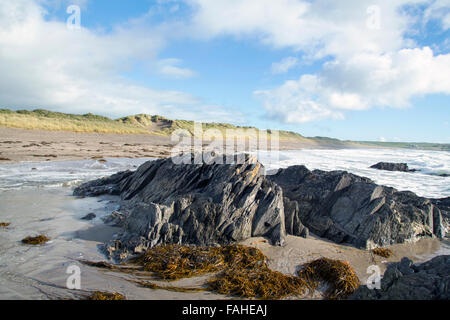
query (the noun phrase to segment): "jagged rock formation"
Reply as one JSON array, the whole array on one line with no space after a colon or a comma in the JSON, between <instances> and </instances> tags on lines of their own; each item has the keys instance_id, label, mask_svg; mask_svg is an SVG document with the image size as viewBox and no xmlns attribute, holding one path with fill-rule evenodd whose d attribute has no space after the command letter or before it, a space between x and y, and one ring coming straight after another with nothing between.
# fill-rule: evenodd
<instances>
[{"instance_id":1,"label":"jagged rock formation","mask_svg":"<svg viewBox=\"0 0 450 320\"><path fill-rule=\"evenodd\" d=\"M408 165L405 163L394 163L380 162L370 167L371 168L380 170L391 171L410 172L415 172L418 170L414 169L409 169Z\"/></svg>"},{"instance_id":2,"label":"jagged rock formation","mask_svg":"<svg viewBox=\"0 0 450 320\"><path fill-rule=\"evenodd\" d=\"M370 248L418 240L420 237L429 236L445 237L447 223L443 217L440 210L431 200L419 197L411 192L400 192L392 188L377 185L368 178L361 177L342 171L327 172L318 170L312 171L303 166L293 166L286 169L281 169L274 175L268 176L269 179L279 185L283 190L285 198L285 209L289 208L291 212L285 211L287 227L297 225L305 226L312 232L318 235L329 239L337 243L350 243L358 247Z\"/></svg>"},{"instance_id":3,"label":"jagged rock formation","mask_svg":"<svg viewBox=\"0 0 450 320\"><path fill-rule=\"evenodd\" d=\"M327 172L318 170L312 171L303 166L295 166L279 170L275 175L265 176L263 166L253 157L245 155L242 164L228 165L230 159L216 158L209 164L177 164L179 159L165 159L145 163L134 172L122 172L109 177L86 183L75 189L74 196L97 196L101 194L120 195L120 210L109 216L106 222L123 227L124 231L120 238L109 243L106 248L115 257L124 258L130 253L137 253L157 244L170 243L205 245L223 244L239 241L255 236L263 236L269 238L273 244L283 245L285 233L306 237L310 232L338 243L346 243L369 249L374 247L415 241L422 237L444 237L447 232L449 199L433 200L419 197L411 192L400 192L392 188L377 185L372 180L342 171Z\"/></svg>"},{"instance_id":4,"label":"jagged rock formation","mask_svg":"<svg viewBox=\"0 0 450 320\"><path fill-rule=\"evenodd\" d=\"M450 256L445 255L436 257L419 265L414 265L410 259L404 257L400 262L389 265L381 281L381 286L380 290L374 289L369 289L366 285L360 286L351 298L354 300L450 300Z\"/></svg>"},{"instance_id":5,"label":"jagged rock formation","mask_svg":"<svg viewBox=\"0 0 450 320\"><path fill-rule=\"evenodd\" d=\"M285 238L283 195L281 188L265 178L263 166L253 156L245 155L244 163L235 165L218 164L231 162L215 159L213 164L177 164L171 159L159 160L145 163L135 172L123 172L110 177L87 183L77 188L73 193L78 196L95 196L101 194L116 194L121 196L121 208L114 218L126 231L119 240L106 246L109 250L118 252L123 259L129 251L136 252L161 243L173 243L202 245L223 244L239 241L255 236L263 236L269 238L273 244L282 245Z\"/></svg>"}]
</instances>

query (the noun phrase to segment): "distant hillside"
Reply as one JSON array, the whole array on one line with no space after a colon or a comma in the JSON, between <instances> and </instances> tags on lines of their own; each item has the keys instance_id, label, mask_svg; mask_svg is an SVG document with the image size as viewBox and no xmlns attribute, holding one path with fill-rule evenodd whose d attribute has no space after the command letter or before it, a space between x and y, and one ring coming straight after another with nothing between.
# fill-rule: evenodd
<instances>
[{"instance_id":1,"label":"distant hillside","mask_svg":"<svg viewBox=\"0 0 450 320\"><path fill-rule=\"evenodd\" d=\"M359 143L365 145L381 147L394 148L405 148L410 149L427 150L446 151L450 151L450 144L428 143L405 142L379 142L365 141L361 141L357 143Z\"/></svg>"},{"instance_id":2,"label":"distant hillside","mask_svg":"<svg viewBox=\"0 0 450 320\"><path fill-rule=\"evenodd\" d=\"M0 126L12 128L33 129L56 131L65 131L85 133L105 133L128 134L150 134L164 136L170 136L176 129L183 129L189 131L192 135L194 132L194 121L178 120L172 120L156 115L150 115L142 114L125 117L113 120L107 117L92 114L78 115L55 112L39 109L32 111L23 110L15 111L4 109L0 109ZM223 136L227 129L253 129L257 134L259 129L251 127L242 127L224 123L202 123L203 130L214 129L220 131ZM286 131L279 131L280 139L306 143L314 143L313 139L306 138L297 133ZM272 130L268 130L269 137Z\"/></svg>"},{"instance_id":3,"label":"distant hillside","mask_svg":"<svg viewBox=\"0 0 450 320\"><path fill-rule=\"evenodd\" d=\"M15 111L7 109L0 109L0 126L11 128L17 128L35 130L64 131L84 133L142 134L148 134L162 136L170 136L176 129L183 129L188 131L193 135L194 127L194 122L185 120L172 120L156 115L150 115L142 114L124 117L117 119L111 119L107 117L91 114L78 115L56 112L40 109L32 111L23 110ZM361 141L357 142L351 141L343 141L336 139L325 137L305 137L297 133L289 131L279 131L280 141L289 143L302 144L306 147L329 147L333 148L358 147L386 147L450 151L450 144L418 143L399 143ZM220 132L224 136L227 129L253 129L256 135L260 130L253 127L242 127L224 123L203 123L203 130L213 129ZM272 133L268 130L269 138ZM205 138L212 138L214 135Z\"/></svg>"}]
</instances>

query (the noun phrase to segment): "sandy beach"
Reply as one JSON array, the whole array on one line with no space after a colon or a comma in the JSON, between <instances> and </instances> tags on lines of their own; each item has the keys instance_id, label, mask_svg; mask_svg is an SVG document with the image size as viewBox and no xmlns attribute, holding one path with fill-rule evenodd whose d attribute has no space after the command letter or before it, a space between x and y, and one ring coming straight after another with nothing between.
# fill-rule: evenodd
<instances>
[{"instance_id":1,"label":"sandy beach","mask_svg":"<svg viewBox=\"0 0 450 320\"><path fill-rule=\"evenodd\" d=\"M142 288L129 281L130 277L125 274L102 270L80 264L78 260L105 261L105 257L99 249L99 245L113 238L120 229L103 224L101 218L111 212L117 204L115 197L107 197L79 199L72 197L70 188L55 188L53 189L25 189L20 192L10 191L0 193L0 206L2 210L2 219L10 221L12 226L0 231L0 299L79 299L80 295L96 290L122 293L129 299L167 300L190 299L198 300L219 299L234 299L231 297L208 292L186 293ZM269 258L269 265L272 269L288 274L294 274L302 264L317 258L324 257L346 261L354 268L361 282L365 283L368 277L367 268L371 265L377 265L383 273L388 263L400 261L405 256L416 262L425 261L436 255L449 251L449 247L435 239L425 239L413 244L392 245L393 256L388 259L375 256L368 251L344 245L338 245L312 235L306 239L289 235L285 246L281 247L270 246L264 238L251 238L241 243L258 248ZM81 268L81 292L66 289L67 267L75 264ZM20 244L20 240L29 234L45 233L53 240L42 246L30 247ZM171 282L170 285L181 287L200 287L210 276L203 276ZM92 212L98 216L92 221L81 220L82 216ZM314 294L292 298L321 299L320 292ZM156 281L162 285L168 283Z\"/></svg>"},{"instance_id":2,"label":"sandy beach","mask_svg":"<svg viewBox=\"0 0 450 320\"><path fill-rule=\"evenodd\" d=\"M152 135L97 134L34 130L15 129L0 127L0 158L8 159L1 162L38 161L56 161L90 159L95 158L99 159L104 158L160 158L169 156L172 145L169 138Z\"/></svg>"},{"instance_id":3,"label":"sandy beach","mask_svg":"<svg viewBox=\"0 0 450 320\"><path fill-rule=\"evenodd\" d=\"M125 274L102 270L80 264L78 260L105 261L107 257L99 249L101 244L115 238L122 229L106 225L100 219L118 208L117 197L106 197L78 199L72 196L73 187L81 182L138 166L129 160L144 162L146 158L165 158L169 156L172 145L169 138L145 135L87 134L0 128L0 157L10 159L1 161L5 165L2 172L11 180L4 191L0 191L1 220L9 222L11 226L0 230L0 299L80 299L82 295L96 290L122 293L129 299L167 300L190 299L198 300L219 299L233 299L233 297L207 292L186 293L142 288L129 281L130 277ZM323 257L349 262L363 285L371 274L367 270L369 266L378 265L382 274L389 263L400 261L405 256L416 262L426 261L435 256L450 253L449 240L423 239L415 243L392 245L393 256L388 259L373 255L370 251L359 249L349 245L339 245L311 234L306 238L288 236L285 245L281 247L270 245L264 238L251 238L241 243L260 249L269 259L269 265L272 269L294 276L302 264ZM66 288L67 268L75 264L82 269L82 291L74 291ZM47 234L52 240L43 246L35 247L24 246L20 242L25 236ZM211 275L170 282L171 286L200 288ZM320 290L294 299L323 299ZM307 148L312 146L283 144L284 149ZM96 217L92 222L80 219L90 213L95 213ZM15 182L22 182L21 187L15 191ZM83 162L64 162L69 160L90 160ZM104 165L95 160L108 159ZM162 286L168 283L155 281ZM63 175L54 175L53 171Z\"/></svg>"},{"instance_id":4,"label":"sandy beach","mask_svg":"<svg viewBox=\"0 0 450 320\"><path fill-rule=\"evenodd\" d=\"M30 130L0 127L0 162L5 163L28 161L57 161L110 158L165 158L169 157L174 144L169 137L147 134L108 134L80 133L61 131ZM279 150L322 149L335 149L336 146L323 143L315 143L311 142L305 143L294 141L285 141L281 140L279 144ZM203 141L204 146L210 141Z\"/></svg>"}]
</instances>

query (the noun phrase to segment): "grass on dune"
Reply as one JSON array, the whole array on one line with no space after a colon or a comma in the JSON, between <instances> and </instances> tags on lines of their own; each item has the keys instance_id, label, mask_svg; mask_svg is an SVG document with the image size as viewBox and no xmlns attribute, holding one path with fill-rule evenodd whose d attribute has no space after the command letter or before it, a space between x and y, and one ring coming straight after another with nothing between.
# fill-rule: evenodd
<instances>
[{"instance_id":1,"label":"grass on dune","mask_svg":"<svg viewBox=\"0 0 450 320\"><path fill-rule=\"evenodd\" d=\"M7 109L0 109L0 126L14 128L33 130L62 131L85 133L104 133L127 134L150 134L164 136L170 136L175 130L184 130L194 135L194 121L182 120L172 120L156 115L150 115L142 114L124 117L119 119L114 119L89 113L83 115L69 114L39 109L32 111L24 110L14 111ZM234 130L237 139L259 134L260 130L252 127L242 127L224 123L202 123L202 127L204 135L204 139L210 139L218 136L227 137L227 130ZM283 141L288 140L301 141L306 142L311 141L297 133L285 131L279 131L279 139ZM268 138L274 134L271 130L267 130Z\"/></svg>"},{"instance_id":2,"label":"grass on dune","mask_svg":"<svg viewBox=\"0 0 450 320\"><path fill-rule=\"evenodd\" d=\"M110 119L106 120L93 117L94 118L80 116L76 117L49 117L44 114L20 113L0 113L0 126L12 128L16 128L34 130L61 131L65 131L83 133L106 133L129 134L141 134L148 133L147 131L141 128L133 127Z\"/></svg>"}]
</instances>

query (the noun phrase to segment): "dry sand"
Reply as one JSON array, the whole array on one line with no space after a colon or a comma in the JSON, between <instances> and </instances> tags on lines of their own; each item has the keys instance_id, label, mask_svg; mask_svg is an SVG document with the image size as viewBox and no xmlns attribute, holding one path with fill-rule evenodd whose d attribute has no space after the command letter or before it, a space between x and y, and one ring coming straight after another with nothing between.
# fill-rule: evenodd
<instances>
[{"instance_id":1,"label":"dry sand","mask_svg":"<svg viewBox=\"0 0 450 320\"><path fill-rule=\"evenodd\" d=\"M57 131L29 130L0 127L0 162L45 161L80 160L96 158L165 158L170 156L173 145L169 137L140 134L106 134L80 133ZM280 141L279 150L294 150L312 148L334 149L336 146L324 144L319 144L312 142ZM208 141L204 141L204 145L208 145Z\"/></svg>"},{"instance_id":2,"label":"dry sand","mask_svg":"<svg viewBox=\"0 0 450 320\"><path fill-rule=\"evenodd\" d=\"M15 129L0 127L0 158L9 159L1 162L36 161L79 160L97 158L154 158L169 157L172 144L169 138L152 135L93 134L51 131Z\"/></svg>"}]
</instances>

